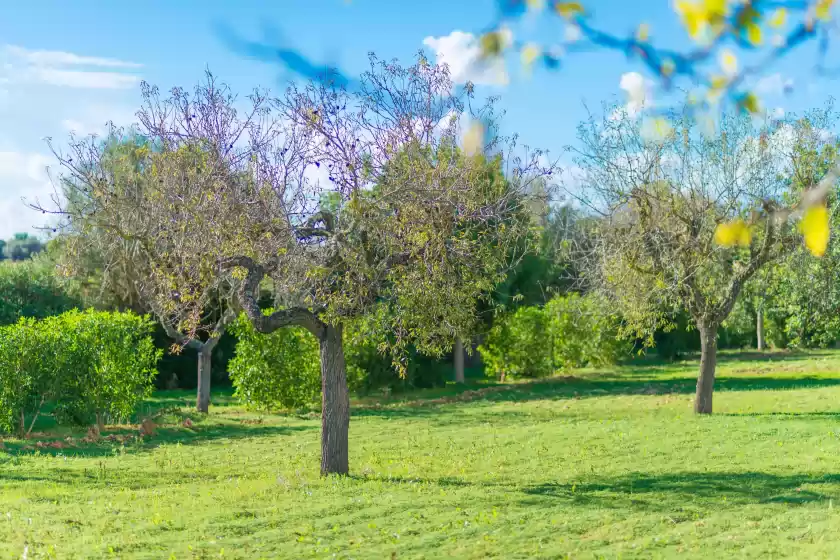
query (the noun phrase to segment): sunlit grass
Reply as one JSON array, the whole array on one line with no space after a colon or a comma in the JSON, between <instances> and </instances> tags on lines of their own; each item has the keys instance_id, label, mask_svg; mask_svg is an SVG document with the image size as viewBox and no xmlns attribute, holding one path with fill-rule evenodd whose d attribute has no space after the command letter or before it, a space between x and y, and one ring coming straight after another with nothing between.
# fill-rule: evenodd
<instances>
[{"instance_id":1,"label":"sunlit grass","mask_svg":"<svg viewBox=\"0 0 840 560\"><path fill-rule=\"evenodd\" d=\"M602 372L574 372L572 377L500 388L491 383L447 389L358 401L351 426L351 478L322 480L318 475L320 420L314 415L263 415L238 408L228 393L215 395L211 416L204 418L189 411L195 397L187 392L159 393L139 414L156 417L155 435L137 439L137 425L118 426L105 433L126 436L96 443L82 443L83 433L54 433L46 418L37 441L76 438L65 448L37 448L34 441L7 440L0 456L0 557L20 558L26 548L28 558L309 558L529 558L774 557L831 558L840 546L840 467L840 352L725 356L721 361L714 417L697 418L690 412L696 361L667 364L651 361Z\"/></svg>"}]
</instances>

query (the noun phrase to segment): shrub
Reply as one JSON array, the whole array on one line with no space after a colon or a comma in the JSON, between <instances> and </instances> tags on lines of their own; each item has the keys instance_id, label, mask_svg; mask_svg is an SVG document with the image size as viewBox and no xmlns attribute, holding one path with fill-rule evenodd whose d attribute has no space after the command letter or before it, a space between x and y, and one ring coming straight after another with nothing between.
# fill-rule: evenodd
<instances>
[{"instance_id":1,"label":"shrub","mask_svg":"<svg viewBox=\"0 0 840 560\"><path fill-rule=\"evenodd\" d=\"M626 345L618 339L619 316L610 310L608 302L594 294L580 295L575 292L567 295L555 297L546 304L545 309L550 346L552 369L607 365L615 363L626 350Z\"/></svg>"},{"instance_id":2,"label":"shrub","mask_svg":"<svg viewBox=\"0 0 840 560\"><path fill-rule=\"evenodd\" d=\"M58 354L56 333L48 330L31 318L21 318L17 323L0 327L0 428L7 432L17 430L21 433L26 433L25 416L34 416L33 423L45 402L55 399L60 393L60 378L54 364Z\"/></svg>"},{"instance_id":3,"label":"shrub","mask_svg":"<svg viewBox=\"0 0 840 560\"><path fill-rule=\"evenodd\" d=\"M306 329L291 327L284 328L267 335L256 332L249 321L242 314L229 329L238 338L234 358L230 360L228 367L229 376L235 388L235 396L248 405L256 408L269 409L285 408L294 409L316 405L320 402L321 388L319 343ZM401 378L392 363L391 356L378 350L387 335L374 317L364 317L353 321L345 327L343 334L348 385L351 391L369 391L383 386L398 390L408 388L425 388L445 385L448 368L410 348L405 377ZM266 315L273 310L265 310Z\"/></svg>"},{"instance_id":4,"label":"shrub","mask_svg":"<svg viewBox=\"0 0 840 560\"><path fill-rule=\"evenodd\" d=\"M56 276L54 264L47 258L39 255L36 259L19 262L0 262L0 325L14 324L21 317L43 318L64 312L79 306L78 299L69 294L64 283Z\"/></svg>"},{"instance_id":5,"label":"shrub","mask_svg":"<svg viewBox=\"0 0 840 560\"><path fill-rule=\"evenodd\" d=\"M140 401L150 396L157 371L155 367L163 352L155 347L151 336L156 325L150 319L130 313L88 311L84 312L73 311L44 321L45 325L56 324L47 330L59 330L66 335L61 340L62 357L57 369L77 372L64 380L61 400L56 405L54 412L58 420L78 424L89 424L95 419L101 426L105 416L115 419L127 419Z\"/></svg>"},{"instance_id":6,"label":"shrub","mask_svg":"<svg viewBox=\"0 0 840 560\"><path fill-rule=\"evenodd\" d=\"M523 307L512 313L497 320L479 349L485 364L487 373L503 379L507 377L539 377L551 374L559 368L570 368L605 365L616 362L625 350L625 344L618 339L619 317L610 311L606 302L594 295L581 296L575 293L553 298L543 307Z\"/></svg>"},{"instance_id":7,"label":"shrub","mask_svg":"<svg viewBox=\"0 0 840 560\"><path fill-rule=\"evenodd\" d=\"M228 369L231 380L235 388L235 396L250 406L266 409L287 408L300 408L318 403L321 389L319 342L305 329L298 327L281 328L268 335L256 332L248 319L241 314L230 328L238 339L234 358L229 362ZM273 310L265 310L268 315Z\"/></svg>"},{"instance_id":8,"label":"shrub","mask_svg":"<svg viewBox=\"0 0 840 560\"><path fill-rule=\"evenodd\" d=\"M498 319L488 333L484 341L479 347L479 351L485 364L485 371L489 374L497 376L503 380L509 377L538 377L552 374L551 355L547 330L548 322L544 310L538 307L521 307L513 313Z\"/></svg>"},{"instance_id":9,"label":"shrub","mask_svg":"<svg viewBox=\"0 0 840 560\"><path fill-rule=\"evenodd\" d=\"M420 354L413 346L409 346L404 377L400 376L393 364L391 354L380 351L388 342L389 333L385 323L375 313L354 320L345 327L344 334L345 355L347 360L348 374L354 381L355 388L363 393L386 387L394 391L403 391L412 389L429 388L445 386L451 368L434 358Z\"/></svg>"},{"instance_id":10,"label":"shrub","mask_svg":"<svg viewBox=\"0 0 840 560\"><path fill-rule=\"evenodd\" d=\"M101 423L106 415L115 418L126 418L133 412L138 402L150 394L156 370L155 365L161 353L155 349L150 336L153 324L149 319L129 313L87 312L72 311L61 315L41 320L23 318L14 325L0 327L0 427L7 431L18 429L24 432L24 416L31 416L31 427L45 403L54 402L54 414L58 422L84 424L95 419Z\"/></svg>"}]
</instances>

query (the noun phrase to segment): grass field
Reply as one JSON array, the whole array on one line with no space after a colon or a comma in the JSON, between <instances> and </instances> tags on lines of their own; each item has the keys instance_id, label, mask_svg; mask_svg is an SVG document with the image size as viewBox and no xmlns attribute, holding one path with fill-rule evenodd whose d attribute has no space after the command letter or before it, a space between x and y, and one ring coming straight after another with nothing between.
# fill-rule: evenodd
<instances>
[{"instance_id":1,"label":"grass field","mask_svg":"<svg viewBox=\"0 0 840 560\"><path fill-rule=\"evenodd\" d=\"M137 428L115 426L103 442L43 445L71 434L46 431L32 441L7 440L0 457L0 558L621 558L836 558L840 553L840 352L806 354L726 355L720 365L714 416L699 418L690 413L696 363L664 365L646 363L529 384L438 391L357 403L351 423L351 476L344 479L319 479L319 419L315 416L261 415L244 411L223 394L215 395L211 416L203 419L190 411L192 394L163 392L145 406L145 413L161 412L155 434L141 441L123 438Z\"/></svg>"}]
</instances>

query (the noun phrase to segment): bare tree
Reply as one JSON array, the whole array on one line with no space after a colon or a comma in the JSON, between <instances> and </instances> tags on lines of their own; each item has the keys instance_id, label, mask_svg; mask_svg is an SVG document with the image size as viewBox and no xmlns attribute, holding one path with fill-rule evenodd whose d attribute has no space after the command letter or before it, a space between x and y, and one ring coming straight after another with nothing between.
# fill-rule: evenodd
<instances>
[{"instance_id":1,"label":"bare tree","mask_svg":"<svg viewBox=\"0 0 840 560\"><path fill-rule=\"evenodd\" d=\"M593 118L578 129L582 148L576 152L582 185L568 190L595 216L596 241L588 255L589 273L586 281L606 292L622 310L630 333L648 337L676 306L688 310L700 334L702 347L694 410L698 413L711 413L716 360L716 338L719 325L729 314L743 286L764 264L782 255L796 239L784 219L769 218L786 200L798 137L814 132L794 122L779 126L758 126L747 116L724 116L716 133L700 134L689 116L671 115L671 127L657 137L649 137L635 118L619 110L598 121Z\"/></svg>"},{"instance_id":2,"label":"bare tree","mask_svg":"<svg viewBox=\"0 0 840 560\"><path fill-rule=\"evenodd\" d=\"M175 327L188 338L220 328L205 313L212 298L235 299L259 332L266 333L288 326L303 326L318 339L321 349L322 391L322 474L348 473L349 400L341 328L347 320L384 306L394 337L392 352L398 366L409 342L434 353L448 350L455 338L471 332L477 300L485 296L518 257L513 248L529 233L528 186L533 179L550 173L554 166L539 166L543 153L526 151L524 159L513 157L499 138L487 134L486 155L467 156L457 147L463 115L493 123L492 103L473 112L469 95L456 97L446 68L429 64L421 55L411 68L371 57L371 70L363 75L358 91L349 93L327 81L289 89L281 100L257 90L250 98L251 109L243 116L237 111L238 100L211 77L191 94L176 88L163 100L157 89L144 85L144 108L140 111L141 133L149 141L141 162L142 190L103 169L99 146L78 143L60 160L80 187L76 194L92 208L69 219L90 222L142 253L149 269L142 282L143 295L158 306L160 316L178 318ZM259 286L269 279L277 296L276 311L266 315L258 303Z\"/></svg>"},{"instance_id":3,"label":"bare tree","mask_svg":"<svg viewBox=\"0 0 840 560\"><path fill-rule=\"evenodd\" d=\"M179 269L172 260L177 252L176 240L169 230L185 215L181 207L184 192L192 189L197 192L214 176L213 164L190 153L167 153L133 130L112 129L103 142L94 136L82 138L71 137L67 154L53 150L69 173L61 181L65 202L62 213L66 216L64 262L65 271L77 277L98 276L100 296L108 293L110 302L125 305L142 312L154 312L167 335L174 341L172 350L178 352L187 347L196 351L198 358L196 409L205 413L209 411L212 352L228 325L235 317L230 298L232 285L228 283L190 284L182 296L180 289L172 288L173 297L164 302L159 298L160 284L173 273L188 276L192 271ZM165 218L171 226L161 228L158 221ZM165 189L175 198L162 196ZM155 153L154 164L149 158ZM189 173L179 174L188 167Z\"/></svg>"}]
</instances>

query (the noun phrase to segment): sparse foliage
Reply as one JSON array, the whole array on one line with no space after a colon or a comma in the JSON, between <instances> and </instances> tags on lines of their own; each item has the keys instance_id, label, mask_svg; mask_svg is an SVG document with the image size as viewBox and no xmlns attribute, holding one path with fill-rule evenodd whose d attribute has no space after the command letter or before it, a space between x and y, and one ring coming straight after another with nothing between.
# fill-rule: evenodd
<instances>
[{"instance_id":1,"label":"sparse foliage","mask_svg":"<svg viewBox=\"0 0 840 560\"><path fill-rule=\"evenodd\" d=\"M645 138L638 122L627 114L614 114L599 122L592 120L580 126L581 147L576 160L582 171L582 187L575 196L599 218L597 225L598 243L588 256L590 264L589 281L600 286L622 313L628 333L648 339L676 308L686 308L700 332L702 357L695 406L697 413L710 413L718 328L730 313L745 283L765 264L786 254L795 243L797 235L773 214L785 204L796 159L795 146L808 138L817 138L813 130L797 122L778 127L756 126L747 116L726 116L715 135L701 134L690 116L672 116L672 134L653 142ZM740 224L739 242L730 247L720 245L720 224Z\"/></svg>"},{"instance_id":2,"label":"sparse foliage","mask_svg":"<svg viewBox=\"0 0 840 560\"><path fill-rule=\"evenodd\" d=\"M469 112L470 99L455 97L447 70L420 58L411 68L373 58L358 92L349 93L328 83L313 83L275 100L259 90L250 97L251 109L241 116L235 98L211 77L192 94L177 88L164 100L156 88L145 86L140 132L148 143L138 149L126 179L110 173L104 164L102 146L90 141L72 143L70 153L59 156L83 211L68 210L70 221L95 227L115 243L129 243L146 268L140 289L160 310L159 315L177 317L179 330L188 337L217 328L205 313L214 297L229 301L231 292L260 334L288 326L306 327L321 343L323 434L322 472L347 473L348 393L341 332L345 322L379 305L393 305L400 313L391 313L396 363L410 342L431 350L449 347L456 333L468 331L474 316L475 302L489 292L518 257L509 251L529 231L527 184L553 170L538 163L543 153L529 152L517 159L499 139L488 138L490 156L466 157L457 146L462 115ZM280 309L265 316L258 302L259 285L270 278ZM475 114L489 123L494 119L490 106ZM316 179L319 169L328 176Z\"/></svg>"}]
</instances>

